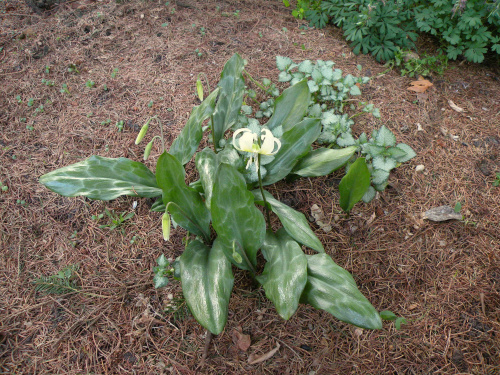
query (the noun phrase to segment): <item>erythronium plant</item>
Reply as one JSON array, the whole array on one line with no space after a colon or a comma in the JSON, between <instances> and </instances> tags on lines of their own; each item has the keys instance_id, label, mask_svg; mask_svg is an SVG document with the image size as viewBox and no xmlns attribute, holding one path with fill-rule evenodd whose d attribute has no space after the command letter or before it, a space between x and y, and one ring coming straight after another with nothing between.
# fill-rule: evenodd
<instances>
[{"instance_id":1,"label":"erythronium plant","mask_svg":"<svg viewBox=\"0 0 500 375\"><path fill-rule=\"evenodd\" d=\"M307 81L301 81L287 89L275 100L273 115L263 126L253 118L245 128L238 128L237 121L243 102L245 88L243 59L236 54L225 64L218 87L193 110L185 126L168 151L164 151L158 159L155 174L141 163L124 158L112 159L97 156L43 175L39 181L53 191L65 196L85 196L92 199L111 200L123 195L146 197L161 197L153 207L154 211L163 211L162 224L164 239L169 239L171 221L188 231L191 236L178 264L183 293L191 312L201 325L214 334L219 334L226 324L230 297L233 285L233 266L248 271L263 288L282 318L289 319L297 310L299 303L305 303L326 311L343 321L369 329L381 329L381 318L376 310L358 289L351 274L336 264L325 252L323 246L310 227L304 215L276 199L264 188L290 175L311 177L326 175L346 164L356 151L355 146L335 150L324 148L313 150L311 146L321 132L320 119L305 118L310 96ZM199 180L186 185L184 165L194 157ZM196 153L205 130L209 133L212 146ZM274 233L270 225L271 212L276 215L283 227ZM262 273L257 273L257 255L260 250L266 262ZM349 197L348 205L361 198L364 192L357 191ZM139 143L145 135L149 121L137 137ZM304 247L313 250L315 255L305 254ZM255 205L262 205L268 222L262 213ZM352 179L343 188L352 186ZM202 126L207 119L209 126Z\"/></svg>"}]
</instances>

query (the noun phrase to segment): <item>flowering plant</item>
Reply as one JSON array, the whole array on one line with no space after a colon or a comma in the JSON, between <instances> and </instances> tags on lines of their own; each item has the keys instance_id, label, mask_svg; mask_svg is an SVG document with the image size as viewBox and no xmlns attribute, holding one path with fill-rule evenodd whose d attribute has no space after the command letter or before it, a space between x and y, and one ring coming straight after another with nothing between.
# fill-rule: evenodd
<instances>
[{"instance_id":1,"label":"flowering plant","mask_svg":"<svg viewBox=\"0 0 500 375\"><path fill-rule=\"evenodd\" d=\"M218 87L193 110L184 128L167 151L162 137L164 151L158 159L155 174L141 163L124 158L112 159L97 156L43 175L39 181L53 191L65 196L85 196L92 199L109 200L124 195L147 197L160 197L152 210L163 212L162 225L164 238L168 241L172 222L188 231L190 238L177 264L184 296L192 313L201 325L214 334L219 334L226 324L230 297L233 285L233 266L249 272L262 287L282 318L289 319L297 310L299 303L305 303L326 311L343 321L369 329L381 329L381 319L378 313L358 289L352 276L331 259L310 227L304 215L276 199L263 188L291 175L312 177L328 174L346 164L356 151L354 146L336 150L323 148L312 150L311 146L321 132L320 119L304 118L311 97L307 81L301 81L287 89L275 100L273 115L264 125L251 118L245 128L238 128L238 117L242 108L245 88L244 62L237 53L225 64ZM199 180L186 184L184 165L194 157ZM197 153L204 132L208 134L213 145ZM257 272L257 255L260 250L266 262L262 272ZM271 226L271 214L277 215L281 228L275 232ZM144 138L149 126L149 120L137 137L136 144ZM149 156L154 138L145 148L145 158ZM315 255L305 254L303 247L316 251ZM203 92L197 84L199 97L203 99ZM161 273L167 268L163 263ZM365 191L358 194L360 200Z\"/></svg>"}]
</instances>

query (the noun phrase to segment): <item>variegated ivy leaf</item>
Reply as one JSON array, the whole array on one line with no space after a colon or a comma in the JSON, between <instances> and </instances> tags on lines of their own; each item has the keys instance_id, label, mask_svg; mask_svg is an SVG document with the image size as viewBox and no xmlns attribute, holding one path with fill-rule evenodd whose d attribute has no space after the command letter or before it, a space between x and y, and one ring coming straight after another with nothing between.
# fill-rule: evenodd
<instances>
[{"instance_id":1,"label":"variegated ivy leaf","mask_svg":"<svg viewBox=\"0 0 500 375\"><path fill-rule=\"evenodd\" d=\"M356 142L353 137L352 134L348 133L342 133L340 137L337 138L336 142L338 146L342 147L346 147L351 146L356 144Z\"/></svg>"},{"instance_id":2,"label":"variegated ivy leaf","mask_svg":"<svg viewBox=\"0 0 500 375\"><path fill-rule=\"evenodd\" d=\"M309 60L305 60L299 64L298 69L300 72L305 73L311 74L311 73L313 70L313 65L311 61Z\"/></svg>"},{"instance_id":3,"label":"variegated ivy leaf","mask_svg":"<svg viewBox=\"0 0 500 375\"><path fill-rule=\"evenodd\" d=\"M414 150L408 145L403 143L401 143L396 146L396 147L406 153L406 156L404 157L398 158L397 161L401 163L408 161L414 157L416 156L416 154Z\"/></svg>"},{"instance_id":4,"label":"variegated ivy leaf","mask_svg":"<svg viewBox=\"0 0 500 375\"><path fill-rule=\"evenodd\" d=\"M285 71L288 70L288 69L293 62L289 57L279 56L277 56L276 59L277 68L281 71Z\"/></svg>"},{"instance_id":5,"label":"variegated ivy leaf","mask_svg":"<svg viewBox=\"0 0 500 375\"><path fill-rule=\"evenodd\" d=\"M338 81L338 80L342 79L342 70L340 69L335 69L333 72L332 80L334 81Z\"/></svg>"},{"instance_id":6,"label":"variegated ivy leaf","mask_svg":"<svg viewBox=\"0 0 500 375\"><path fill-rule=\"evenodd\" d=\"M334 74L332 69L328 67L324 66L322 67L321 67L320 71L325 80L329 81L330 85L332 83Z\"/></svg>"},{"instance_id":7,"label":"variegated ivy leaf","mask_svg":"<svg viewBox=\"0 0 500 375\"><path fill-rule=\"evenodd\" d=\"M368 203L374 199L376 195L376 191L373 186L370 186L367 190L362 198L363 202Z\"/></svg>"},{"instance_id":8,"label":"variegated ivy leaf","mask_svg":"<svg viewBox=\"0 0 500 375\"><path fill-rule=\"evenodd\" d=\"M335 124L339 122L339 116L334 114L333 111L325 111L321 116L321 124L325 126L331 125Z\"/></svg>"},{"instance_id":9,"label":"variegated ivy leaf","mask_svg":"<svg viewBox=\"0 0 500 375\"><path fill-rule=\"evenodd\" d=\"M361 91L359 87L355 85L350 88L350 95L356 96L361 95Z\"/></svg>"},{"instance_id":10,"label":"variegated ivy leaf","mask_svg":"<svg viewBox=\"0 0 500 375\"><path fill-rule=\"evenodd\" d=\"M278 81L281 82L287 82L291 80L292 79L292 75L289 73L285 71L281 71L278 77Z\"/></svg>"},{"instance_id":11,"label":"variegated ivy leaf","mask_svg":"<svg viewBox=\"0 0 500 375\"><path fill-rule=\"evenodd\" d=\"M383 170L379 169L374 169L371 175L371 178L374 185L380 185L386 182L387 181L390 174L388 171Z\"/></svg>"},{"instance_id":12,"label":"variegated ivy leaf","mask_svg":"<svg viewBox=\"0 0 500 375\"><path fill-rule=\"evenodd\" d=\"M355 83L355 79L351 74L347 74L349 75L346 75L343 81L344 85L348 87L354 86L356 82Z\"/></svg>"},{"instance_id":13,"label":"variegated ivy leaf","mask_svg":"<svg viewBox=\"0 0 500 375\"><path fill-rule=\"evenodd\" d=\"M377 145L385 147L392 147L396 145L396 138L394 134L384 125L377 131L377 133L374 140Z\"/></svg>"},{"instance_id":14,"label":"variegated ivy leaf","mask_svg":"<svg viewBox=\"0 0 500 375\"><path fill-rule=\"evenodd\" d=\"M373 158L373 163L372 161L373 168L383 170L389 172L396 167L397 163L396 160L390 157L378 156L377 156Z\"/></svg>"},{"instance_id":15,"label":"variegated ivy leaf","mask_svg":"<svg viewBox=\"0 0 500 375\"><path fill-rule=\"evenodd\" d=\"M311 76L314 81L318 84L322 82L323 80L323 75L321 73L319 69L315 68L312 71Z\"/></svg>"},{"instance_id":16,"label":"variegated ivy leaf","mask_svg":"<svg viewBox=\"0 0 500 375\"><path fill-rule=\"evenodd\" d=\"M313 93L319 90L319 87L315 81L308 80L307 82L309 89L310 92Z\"/></svg>"}]
</instances>

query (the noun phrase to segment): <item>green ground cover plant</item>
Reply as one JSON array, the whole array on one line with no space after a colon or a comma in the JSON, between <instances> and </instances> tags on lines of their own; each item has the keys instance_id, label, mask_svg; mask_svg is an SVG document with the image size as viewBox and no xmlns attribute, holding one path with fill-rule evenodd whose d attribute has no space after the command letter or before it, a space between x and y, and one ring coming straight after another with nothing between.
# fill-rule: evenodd
<instances>
[{"instance_id":1,"label":"green ground cover plant","mask_svg":"<svg viewBox=\"0 0 500 375\"><path fill-rule=\"evenodd\" d=\"M123 195L158 198L152 209L162 213L162 228L164 239L169 241L171 226L179 226L188 231L184 252L172 265L163 257L158 258L154 282L157 287L165 285L169 276L179 276L186 302L197 321L213 334L219 334L226 325L229 301L234 281L232 266L249 272L256 282L261 285L283 319L288 320L302 303L324 310L341 320L367 329L378 329L382 326L380 314L359 291L351 274L339 266L327 255L304 215L279 201L266 188L285 178L305 176L310 177L327 175L350 162L348 170L340 185L340 204L347 213L364 196L370 185L370 172L364 157L351 161L360 147L355 145L339 148L312 147L322 132L321 118L307 117L314 91L305 74L274 99L271 116L266 122L244 116L247 120L242 122L247 81L257 82L245 71L245 62L236 53L225 65L218 85L192 112L185 126L167 152L160 120L154 117L160 128L161 136L154 136L145 149L145 160L149 157L152 143L159 137L164 151L158 159L155 174L143 164L126 158L115 159L93 156L84 161L56 170L40 177L40 182L53 191L64 196L84 196L91 199L110 200ZM375 134L373 144L384 164L395 151L395 137L383 127ZM194 157L199 179L187 184L184 166ZM138 145L147 135L153 117L143 127L135 140ZM204 134L208 135L212 145L197 152ZM257 256L260 250L266 262L262 272L258 272ZM275 215L281 225L277 231L272 230L271 215ZM197 84L197 94L203 98L203 92ZM272 83L265 81L264 89L272 87ZM308 72L310 62L301 66Z\"/></svg>"},{"instance_id":2,"label":"green ground cover plant","mask_svg":"<svg viewBox=\"0 0 500 375\"><path fill-rule=\"evenodd\" d=\"M500 54L500 4L496 1L472 0L457 0L453 1L435 0L428 1L412 0L390 0L382 2L370 0L351 0L347 2L339 0L300 0L294 12L295 17L308 19L311 25L320 28L325 27L327 23L331 23L343 29L346 40L350 42L354 53L372 54L378 61L388 61L393 59L398 49L406 50L415 48L415 42L419 33L427 33L438 39L441 49L449 59L455 60L460 56L471 62L479 63L483 61L487 53Z\"/></svg>"}]
</instances>

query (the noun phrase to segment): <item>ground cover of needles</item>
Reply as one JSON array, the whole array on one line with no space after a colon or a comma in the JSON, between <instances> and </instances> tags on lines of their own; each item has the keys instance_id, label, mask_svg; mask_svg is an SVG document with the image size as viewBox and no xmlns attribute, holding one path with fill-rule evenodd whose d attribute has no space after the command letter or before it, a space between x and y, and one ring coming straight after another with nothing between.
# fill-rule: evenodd
<instances>
[{"instance_id":1,"label":"ground cover of needles","mask_svg":"<svg viewBox=\"0 0 500 375\"><path fill-rule=\"evenodd\" d=\"M500 172L500 70L493 66L454 62L443 76L432 77L434 86L419 97L406 89L412 80L389 70L368 56L354 56L336 28L300 30L302 22L293 18L280 1L181 1L168 3L147 1L71 1L39 16L19 0L3 0L0 5L0 181L6 188L0 194L0 373L19 374L195 374L500 374L500 187L494 186L496 173ZM371 82L363 87L361 99L380 107L381 119L358 116L352 133L369 132L385 124L398 138L416 151L418 156L391 172L390 186L369 204L358 203L348 218L338 205L340 172L329 176L277 184L273 195L311 218L311 205L318 204L333 229L326 234L312 219L311 226L335 261L352 273L362 292L378 310L390 310L408 321L399 331L388 321L380 331L363 330L340 322L328 314L303 305L288 322L281 320L261 289L256 289L244 272L236 272L228 323L223 333L213 339L203 362L206 332L187 311L177 282L155 291L151 272L160 253L171 259L182 254L184 230L173 231L170 243L162 241L161 214L150 211L151 200L128 197L106 202L60 197L38 183L40 175L95 155L142 160L143 145L133 144L140 128L150 116L158 115L165 125L167 141L171 143L185 123L193 106L198 104L196 82L198 73L205 73L212 88L217 84L223 64L236 52L249 61L247 69L255 78L277 80L276 55L287 56L298 62L307 59L333 60L344 73L372 76ZM70 265L78 265L78 293L62 295L36 293L34 279L52 275ZM436 223L421 219L422 212L445 204L453 207L460 201L464 220ZM110 223L105 208L111 212L136 214L115 229L100 226ZM262 363L248 365L248 356L268 353L279 345L279 351ZM252 338L248 351L238 349L238 329ZM159 142L153 148L148 164L152 168L161 151ZM450 100L464 111L460 112L449 105ZM424 171L415 172L416 165L424 165ZM188 163L188 178L192 177L192 165Z\"/></svg>"}]
</instances>

